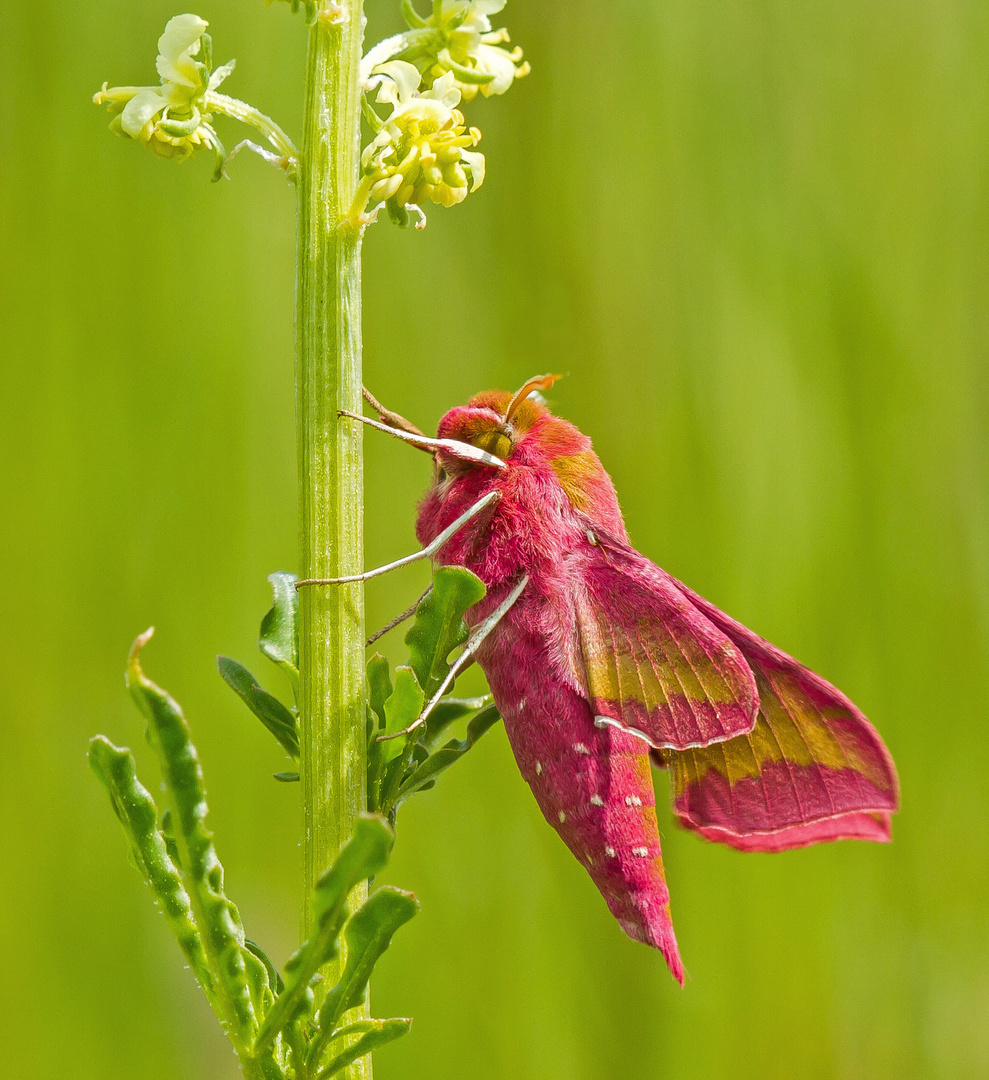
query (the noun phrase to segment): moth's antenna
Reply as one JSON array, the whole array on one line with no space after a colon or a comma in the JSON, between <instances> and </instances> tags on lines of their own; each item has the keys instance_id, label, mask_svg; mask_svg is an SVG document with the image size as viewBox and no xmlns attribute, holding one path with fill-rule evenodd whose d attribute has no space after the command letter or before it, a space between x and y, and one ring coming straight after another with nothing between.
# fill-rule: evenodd
<instances>
[{"instance_id":1,"label":"moth's antenna","mask_svg":"<svg viewBox=\"0 0 989 1080\"><path fill-rule=\"evenodd\" d=\"M549 374L532 377L515 394L510 401L504 416L503 424L507 425L517 410L533 391L549 390L562 375Z\"/></svg>"}]
</instances>

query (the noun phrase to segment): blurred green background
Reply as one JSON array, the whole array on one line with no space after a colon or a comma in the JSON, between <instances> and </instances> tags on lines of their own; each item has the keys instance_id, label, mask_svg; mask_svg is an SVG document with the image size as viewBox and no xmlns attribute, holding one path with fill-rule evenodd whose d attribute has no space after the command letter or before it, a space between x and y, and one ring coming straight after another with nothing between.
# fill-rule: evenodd
<instances>
[{"instance_id":1,"label":"blurred green background","mask_svg":"<svg viewBox=\"0 0 989 1080\"><path fill-rule=\"evenodd\" d=\"M989 9L983 0L570 0L513 0L503 15L534 68L504 99L477 102L468 117L483 129L489 180L461 208L433 211L423 235L378 225L366 241L366 378L378 396L425 427L479 389L514 388L536 371L567 371L555 407L591 435L620 492L633 540L646 554L849 691L881 729L899 764L904 803L890 847L844 844L774 856L733 854L677 830L668 819L665 776L656 780L675 920L690 981L681 992L656 954L625 939L590 882L541 818L498 728L439 786L404 809L390 879L417 891L424 908L383 961L373 989L376 1015L415 1015L412 1036L377 1056L378 1078L562 1080L753 1078L985 1078L989 1073L989 742L986 735L989 635L989 303ZM270 781L285 759L214 673L214 653L231 653L267 676L253 647L272 569L295 569L292 193L277 174L245 155L212 187L204 159L177 168L112 137L88 97L102 83L151 82L156 41L172 2L3 3L0 192L3 618L0 627L4 743L0 763L0 1072L26 1080L229 1080L235 1061L125 856L125 842L83 755L94 731L135 747L145 776L154 771L121 676L128 644L150 622L159 628L146 667L186 705L204 760L222 859L251 935L282 960L296 943L300 869L298 790ZM219 60L239 59L228 88L299 132L304 32L286 5L203 0ZM429 479L426 458L373 433L366 438L369 566L412 549L415 502ZM369 585L368 624L380 625L419 594L428 575L420 566ZM369 41L399 28L395 0L368 0Z\"/></svg>"}]
</instances>

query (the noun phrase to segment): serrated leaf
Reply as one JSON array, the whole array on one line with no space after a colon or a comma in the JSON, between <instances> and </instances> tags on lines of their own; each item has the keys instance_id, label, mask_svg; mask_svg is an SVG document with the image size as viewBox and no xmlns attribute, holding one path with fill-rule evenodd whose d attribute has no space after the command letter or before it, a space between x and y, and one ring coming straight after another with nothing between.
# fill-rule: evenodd
<instances>
[{"instance_id":1,"label":"serrated leaf","mask_svg":"<svg viewBox=\"0 0 989 1080\"><path fill-rule=\"evenodd\" d=\"M329 1038L341 1016L363 1000L364 992L377 961L390 944L395 931L414 916L421 908L414 894L386 885L373 893L347 924L344 934L347 945L347 963L339 983L328 992L317 1017L317 1022L325 1038Z\"/></svg>"},{"instance_id":2,"label":"serrated leaf","mask_svg":"<svg viewBox=\"0 0 989 1080\"><path fill-rule=\"evenodd\" d=\"M376 874L385 866L394 842L394 833L382 817L374 815L361 815L356 822L354 833L333 864L315 883L313 898L314 935L296 952L286 968L285 989L275 1000L263 1023L254 1046L256 1054L270 1045L279 1031L295 1018L304 999L310 980L326 962L336 954L338 938L347 916L347 896L359 883Z\"/></svg>"},{"instance_id":3,"label":"serrated leaf","mask_svg":"<svg viewBox=\"0 0 989 1080\"><path fill-rule=\"evenodd\" d=\"M412 1020L408 1018L390 1018L392 1019L364 1021L341 1030L340 1034L357 1034L357 1028L365 1032L357 1042L339 1054L321 1071L317 1075L317 1080L328 1080L350 1064L380 1047L404 1035L411 1029Z\"/></svg>"},{"instance_id":4,"label":"serrated leaf","mask_svg":"<svg viewBox=\"0 0 989 1080\"><path fill-rule=\"evenodd\" d=\"M485 596L485 588L482 582L466 568L457 566L445 566L435 569L432 588L419 604L413 625L406 635L405 641L410 651L410 664L427 699L434 694L449 671L448 655L467 639L468 631L463 618L466 611Z\"/></svg>"},{"instance_id":5,"label":"serrated leaf","mask_svg":"<svg viewBox=\"0 0 989 1080\"><path fill-rule=\"evenodd\" d=\"M402 784L394 800L395 810L412 795L435 782L436 777L464 756L476 743L500 718L497 707L492 704L480 712L469 722L465 740L452 740L443 747L430 755Z\"/></svg>"},{"instance_id":6,"label":"serrated leaf","mask_svg":"<svg viewBox=\"0 0 989 1080\"><path fill-rule=\"evenodd\" d=\"M223 869L213 843L213 835L206 825L207 809L206 790L197 751L181 708L167 693L144 675L139 655L154 631L150 629L135 640L126 669L126 684L141 712L148 721L148 738L158 755L174 818L175 839L181 858L180 876L188 894L218 998L225 999L226 1007L219 1012L233 1019L228 1034L239 1046L249 1045L256 1030L256 1018L248 983L243 930L236 906L226 897L223 887Z\"/></svg>"},{"instance_id":7,"label":"serrated leaf","mask_svg":"<svg viewBox=\"0 0 989 1080\"><path fill-rule=\"evenodd\" d=\"M299 666L298 621L298 595L295 586L297 576L287 572L276 572L267 577L273 591L273 606L262 619L258 644L260 651L285 671L289 678L296 696L298 692Z\"/></svg>"},{"instance_id":8,"label":"serrated leaf","mask_svg":"<svg viewBox=\"0 0 989 1080\"><path fill-rule=\"evenodd\" d=\"M298 759L299 747L297 726L295 717L284 704L260 686L251 672L243 665L229 657L217 656L217 667L220 675L290 755Z\"/></svg>"}]
</instances>

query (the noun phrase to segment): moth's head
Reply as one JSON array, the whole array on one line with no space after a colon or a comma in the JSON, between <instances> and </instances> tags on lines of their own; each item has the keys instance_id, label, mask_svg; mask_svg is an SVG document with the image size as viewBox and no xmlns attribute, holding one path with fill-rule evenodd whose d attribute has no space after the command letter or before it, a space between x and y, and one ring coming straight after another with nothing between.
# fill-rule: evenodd
<instances>
[{"instance_id":1,"label":"moth's head","mask_svg":"<svg viewBox=\"0 0 989 1080\"><path fill-rule=\"evenodd\" d=\"M459 406L446 413L440 421L437 433L438 438L472 446L510 465L517 457L522 444L535 438L540 427L554 419L538 394L551 386L560 376L546 375L534 377L514 394L502 391L490 391L476 395L466 406ZM453 448L442 448L437 453L438 464L446 473L457 474L474 467L476 463L465 459Z\"/></svg>"},{"instance_id":2,"label":"moth's head","mask_svg":"<svg viewBox=\"0 0 989 1080\"><path fill-rule=\"evenodd\" d=\"M530 468L555 477L573 507L618 535L624 535L624 527L611 481L593 450L590 439L569 422L552 414L540 396L540 392L552 386L559 376L548 375L532 378L514 394L501 391L490 391L477 395L465 406L456 407L444 415L438 427L438 437L481 450L504 462L507 470ZM436 452L438 484L477 468L487 468L443 448Z\"/></svg>"}]
</instances>

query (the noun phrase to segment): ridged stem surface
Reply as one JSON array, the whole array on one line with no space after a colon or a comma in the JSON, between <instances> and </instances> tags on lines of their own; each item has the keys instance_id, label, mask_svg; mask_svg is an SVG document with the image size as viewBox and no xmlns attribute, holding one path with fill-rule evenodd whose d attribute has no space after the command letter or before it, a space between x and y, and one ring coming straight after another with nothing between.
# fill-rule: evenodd
<instances>
[{"instance_id":1,"label":"ridged stem surface","mask_svg":"<svg viewBox=\"0 0 989 1080\"><path fill-rule=\"evenodd\" d=\"M363 31L363 0L321 1L309 32L303 137L298 180L299 199L297 311L297 406L300 501L300 578L333 577L357 573L362 569L363 482L360 425L338 415L339 409L361 410L361 248L359 235L345 223L357 183L360 147L360 101L358 77ZM300 664L301 774L304 815L304 889L303 932L307 937L312 923L313 884L351 835L356 817L366 806L363 588L357 583L343 586L306 587L300 590ZM362 1059L338 1075L349 1080L370 1078L370 1059ZM342 955L324 973L329 987L337 981L346 956Z\"/></svg>"}]
</instances>

